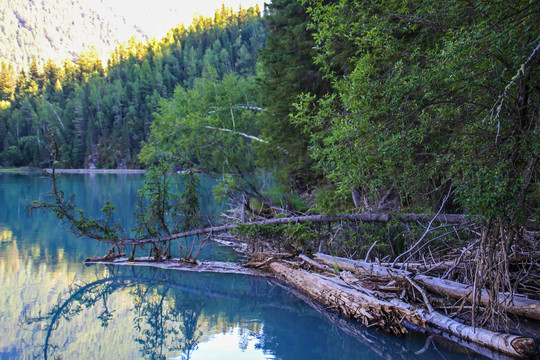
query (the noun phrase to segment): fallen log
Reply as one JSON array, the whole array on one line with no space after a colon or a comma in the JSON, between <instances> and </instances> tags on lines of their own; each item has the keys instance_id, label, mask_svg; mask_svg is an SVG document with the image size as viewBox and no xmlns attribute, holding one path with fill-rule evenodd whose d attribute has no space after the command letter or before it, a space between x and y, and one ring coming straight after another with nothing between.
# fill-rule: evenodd
<instances>
[{"instance_id":1,"label":"fallen log","mask_svg":"<svg viewBox=\"0 0 540 360\"><path fill-rule=\"evenodd\" d=\"M429 330L434 334L438 335L443 338L451 342L467 348L471 350L475 353L483 356L487 359L496 360L515 360L516 357L501 352L464 339L451 334L434 326L433 326Z\"/></svg>"},{"instance_id":2,"label":"fallen log","mask_svg":"<svg viewBox=\"0 0 540 360\"><path fill-rule=\"evenodd\" d=\"M114 253L110 253L106 255L101 257L97 257L89 258L85 259L85 262L88 263L92 262L111 261L120 258L124 257L127 254L123 253L118 254Z\"/></svg>"},{"instance_id":3,"label":"fallen log","mask_svg":"<svg viewBox=\"0 0 540 360\"><path fill-rule=\"evenodd\" d=\"M509 256L509 261L512 262L519 262L523 261L536 260L540 259L540 251L536 251L529 253L525 252L521 253L513 254Z\"/></svg>"},{"instance_id":4,"label":"fallen log","mask_svg":"<svg viewBox=\"0 0 540 360\"><path fill-rule=\"evenodd\" d=\"M355 326L347 321L336 312L330 312L322 305L304 292L286 285L281 285L286 289L321 313L326 318L347 333L356 338L378 354L382 358L389 360L396 360L396 355L401 359L420 359L418 352L414 353L407 347L399 347L397 342L390 341L387 344L382 336L367 332L364 328ZM492 360L507 360L516 359L514 357L461 338L435 327L431 327L426 329L407 323L404 325L410 330L423 333L433 333L441 338L435 339L440 342L442 339L465 348ZM448 342L443 345L448 347ZM340 276L346 272L342 272Z\"/></svg>"},{"instance_id":5,"label":"fallen log","mask_svg":"<svg viewBox=\"0 0 540 360\"><path fill-rule=\"evenodd\" d=\"M320 272L331 272L332 270L326 265L320 263L311 259L308 256L301 254L297 257L300 259L311 268L312 268Z\"/></svg>"},{"instance_id":6,"label":"fallen log","mask_svg":"<svg viewBox=\"0 0 540 360\"><path fill-rule=\"evenodd\" d=\"M171 270L194 272L206 272L230 274L238 274L258 276L270 276L262 272L248 268L240 264L232 262L208 261L193 263L184 261L181 259L171 259L160 262L156 262L151 258L137 258L133 260L123 257L124 258L106 259L100 258L86 259L86 265L101 264L119 266L127 266L150 267Z\"/></svg>"},{"instance_id":7,"label":"fallen log","mask_svg":"<svg viewBox=\"0 0 540 360\"><path fill-rule=\"evenodd\" d=\"M423 275L418 275L413 278L430 290L457 299L467 299L470 303L473 300L472 287L467 285L452 281ZM516 295L512 296L508 293L498 293L498 302L509 312L517 315L526 317L540 321L540 301ZM488 305L489 294L486 290L482 290L479 302L483 307Z\"/></svg>"},{"instance_id":8,"label":"fallen log","mask_svg":"<svg viewBox=\"0 0 540 360\"><path fill-rule=\"evenodd\" d=\"M455 266L457 261L455 260L453 261L441 261L434 264L427 264L415 262L399 263L381 263L380 266L391 267L404 268L407 270L411 270L427 272L427 271L438 270L440 271L449 269ZM540 251L537 251L529 253L514 253L508 257L509 262L513 263L522 262L540 259ZM475 260L466 260L469 262Z\"/></svg>"},{"instance_id":9,"label":"fallen log","mask_svg":"<svg viewBox=\"0 0 540 360\"><path fill-rule=\"evenodd\" d=\"M398 335L405 333L404 320L423 328L430 324L451 334L467 340L516 357L525 358L533 358L537 353L536 345L533 339L514 335L497 333L484 329L471 327L460 323L434 311L418 309L396 298L387 301L376 298L371 291L362 292L358 287L352 288L338 278L329 278L300 269L295 269L291 266L280 262L273 262L268 266L274 275L307 294L326 306L337 310L349 317L360 320L367 326L376 326L388 332Z\"/></svg>"},{"instance_id":10,"label":"fallen log","mask_svg":"<svg viewBox=\"0 0 540 360\"><path fill-rule=\"evenodd\" d=\"M430 311L423 309L416 309L408 304L393 298L390 302L398 306L401 306L415 312L429 324L434 326L451 334L487 347L513 356L532 359L538 354L534 340L529 338L510 334L504 334L495 332L479 327L472 327L456 321L435 311Z\"/></svg>"},{"instance_id":11,"label":"fallen log","mask_svg":"<svg viewBox=\"0 0 540 360\"><path fill-rule=\"evenodd\" d=\"M413 276L409 271L392 268L363 261L330 256L322 253L317 253L313 257L332 268L335 264L338 268L353 272L359 272L384 277L396 277ZM414 280L420 283L430 290L456 299L466 299L472 303L472 287L457 282L424 275L415 275ZM506 293L499 293L498 298L500 303L508 312L540 321L540 301L515 295L513 297ZM487 291L483 289L480 299L480 304L484 306L488 304L489 295Z\"/></svg>"},{"instance_id":12,"label":"fallen log","mask_svg":"<svg viewBox=\"0 0 540 360\"><path fill-rule=\"evenodd\" d=\"M404 268L407 270L421 271L440 270L438 271L446 270L453 267L457 263L454 261L441 261L434 264L412 263L381 263L380 266L390 266L388 267L394 266L400 268Z\"/></svg>"},{"instance_id":13,"label":"fallen log","mask_svg":"<svg viewBox=\"0 0 540 360\"><path fill-rule=\"evenodd\" d=\"M405 318L410 322L423 328L425 324L419 315L412 311L378 299L368 294L349 287L338 278L332 279L300 269L295 269L289 265L277 261L271 263L268 267L275 276L302 291L329 308L335 309L348 317L359 320L367 327L374 326L395 335L404 335L407 331L401 320Z\"/></svg>"},{"instance_id":14,"label":"fallen log","mask_svg":"<svg viewBox=\"0 0 540 360\"><path fill-rule=\"evenodd\" d=\"M149 243L163 242L186 237L212 233L217 233L231 230L240 225L278 225L302 223L310 222L314 223L329 222L334 222L343 220L354 221L387 223L393 219L397 219L404 222L414 222L418 221L423 222L433 221L451 224L463 224L471 222L464 215L448 214L441 214L434 216L414 214L393 214L391 215L383 213L365 213L361 214L345 214L323 215L314 215L278 218L239 224L235 223L212 227L197 229L185 232L157 238L139 239L132 239L128 238L120 239L100 239L98 240L120 246L135 245L141 245Z\"/></svg>"}]
</instances>

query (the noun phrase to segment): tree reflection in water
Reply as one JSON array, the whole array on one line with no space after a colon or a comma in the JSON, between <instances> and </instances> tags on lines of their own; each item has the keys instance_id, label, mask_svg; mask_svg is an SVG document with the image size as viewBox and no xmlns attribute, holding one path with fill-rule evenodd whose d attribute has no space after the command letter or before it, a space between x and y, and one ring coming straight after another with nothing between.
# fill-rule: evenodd
<instances>
[{"instance_id":1,"label":"tree reflection in water","mask_svg":"<svg viewBox=\"0 0 540 360\"><path fill-rule=\"evenodd\" d=\"M141 346L140 352L147 359L166 359L166 352L174 350L182 351L184 359L188 359L200 340L202 332L198 330L198 323L203 307L203 302L187 302L178 306L178 297L172 307L167 298L171 287L161 285L157 288L146 286L138 283L133 292L135 296L134 305L135 315L135 328L141 335L135 339ZM156 290L156 295L148 296L148 290Z\"/></svg>"},{"instance_id":2,"label":"tree reflection in water","mask_svg":"<svg viewBox=\"0 0 540 360\"><path fill-rule=\"evenodd\" d=\"M55 352L62 347L52 342L53 335L60 327L61 321L69 321L83 312L100 304L104 308L97 317L102 327L107 328L114 317L114 311L109 310L109 298L111 294L120 291L128 290L132 299L133 327L139 335L135 340L140 346L139 352L145 359L166 359L166 354L174 350L181 351L183 359L190 359L192 353L201 339L202 333L199 329L199 319L204 307L204 298L194 299L194 295L202 295L197 289L190 289L196 293L189 296L189 289L161 278L162 272L153 272L153 277L147 277L149 271L139 268L132 267L127 275L120 267L109 267L107 277L85 284L73 284L66 292L46 314L34 316L27 314L23 314L22 323L27 326L31 326L43 332L44 336L42 345L38 345L34 358L57 359L61 356ZM171 288L179 288L188 292L188 296L176 296L170 292Z\"/></svg>"},{"instance_id":3,"label":"tree reflection in water","mask_svg":"<svg viewBox=\"0 0 540 360\"><path fill-rule=\"evenodd\" d=\"M431 359L474 359L478 357L468 352L443 355L436 346L424 346L425 339L419 338L397 339L364 327L328 311L300 294L293 295L289 289L281 283L252 276L214 273L196 273L130 266L110 266L105 273L102 266L96 266L96 272L108 274L91 282L73 284L45 314L23 316L22 323L30 328L28 332L33 337L37 332L43 336L32 340L35 345L34 357L44 359L70 357L68 348L78 347L73 356L120 358L129 356L150 359L171 358L189 360L197 349L208 356L224 356L249 355L242 358L303 359L375 359L396 360ZM223 339L227 336L227 341L237 341L236 353L226 353L225 343L213 342L212 338ZM75 330L66 323L70 320L79 324L81 328ZM89 338L97 333L97 339L97 345ZM108 352L100 355L99 350ZM79 334L86 339L78 339Z\"/></svg>"}]
</instances>

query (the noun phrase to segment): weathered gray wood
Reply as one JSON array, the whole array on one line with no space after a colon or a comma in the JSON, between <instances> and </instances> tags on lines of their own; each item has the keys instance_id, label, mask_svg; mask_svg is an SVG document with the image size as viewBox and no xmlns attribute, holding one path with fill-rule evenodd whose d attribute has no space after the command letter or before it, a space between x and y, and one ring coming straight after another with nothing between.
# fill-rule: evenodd
<instances>
[{"instance_id":1,"label":"weathered gray wood","mask_svg":"<svg viewBox=\"0 0 540 360\"><path fill-rule=\"evenodd\" d=\"M367 326L377 326L396 335L405 331L401 320L406 320L414 324L425 328L429 324L456 336L516 357L531 358L536 355L536 345L533 339L515 335L499 333L476 327L476 328L460 323L437 312L416 308L396 298L385 301L377 298L369 291L362 291L348 286L345 282L340 283L341 279L324 277L301 269L296 269L286 264L279 262L272 262L269 267L274 274L327 306L335 308L347 316L360 320Z\"/></svg>"},{"instance_id":2,"label":"weathered gray wood","mask_svg":"<svg viewBox=\"0 0 540 360\"><path fill-rule=\"evenodd\" d=\"M363 261L330 256L322 253L317 253L314 258L331 267L335 265L342 269L354 272L366 273L384 277L390 277L395 276L400 277L413 275L408 271L402 270ZM431 291L435 292L458 299L466 299L472 302L472 292L471 287L457 282L424 275L416 275L413 279ZM499 293L499 302L508 312L533 319L540 320L540 301L516 295L512 298L509 293ZM483 289L480 300L480 305L487 306L489 299L489 294Z\"/></svg>"},{"instance_id":3,"label":"weathered gray wood","mask_svg":"<svg viewBox=\"0 0 540 360\"><path fill-rule=\"evenodd\" d=\"M311 259L307 256L303 254L301 254L297 257L300 259L316 270L319 271L323 272L327 271L331 273L332 269L326 265L320 263Z\"/></svg>"},{"instance_id":4,"label":"weathered gray wood","mask_svg":"<svg viewBox=\"0 0 540 360\"><path fill-rule=\"evenodd\" d=\"M417 275L413 279L423 285L430 290L453 298L460 299L464 298L471 302L473 301L472 289L470 286L444 279L422 275ZM511 296L509 293L498 293L498 301L508 312L533 319L540 320L540 301L523 297L518 295ZM483 306L488 306L489 293L485 290L482 291L479 303Z\"/></svg>"},{"instance_id":5,"label":"weathered gray wood","mask_svg":"<svg viewBox=\"0 0 540 360\"><path fill-rule=\"evenodd\" d=\"M180 259L171 259L158 262L151 258L137 258L133 260L130 260L126 258L120 258L116 259L90 259L85 263L90 264L103 264L119 266L130 266L151 267L171 270L195 272L205 272L239 274L259 276L269 276L269 275L257 270L248 268L237 263L231 262L207 261L194 263L183 261Z\"/></svg>"},{"instance_id":6,"label":"weathered gray wood","mask_svg":"<svg viewBox=\"0 0 540 360\"><path fill-rule=\"evenodd\" d=\"M406 318L410 322L418 326L425 326L424 321L417 314L412 311L376 298L366 293L351 288L339 278L332 279L300 269L295 269L291 266L281 262L274 262L269 265L269 269L279 278L302 291L326 306L337 310L347 316L358 320L367 326L375 326L396 335L404 334L407 330L400 319Z\"/></svg>"},{"instance_id":7,"label":"weathered gray wood","mask_svg":"<svg viewBox=\"0 0 540 360\"><path fill-rule=\"evenodd\" d=\"M416 309L408 304L396 299L391 299L390 302L396 305L410 310L416 313L429 324L437 327L451 334L501 352L514 356L522 358L533 358L537 353L536 345L533 339L516 335L499 333L478 327L472 327L456 321L435 311L430 312L424 309Z\"/></svg>"}]
</instances>

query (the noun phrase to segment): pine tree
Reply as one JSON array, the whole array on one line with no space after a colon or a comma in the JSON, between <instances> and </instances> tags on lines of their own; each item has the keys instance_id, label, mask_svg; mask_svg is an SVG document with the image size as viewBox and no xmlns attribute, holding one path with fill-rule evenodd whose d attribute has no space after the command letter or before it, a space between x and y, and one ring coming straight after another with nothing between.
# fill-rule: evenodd
<instances>
[{"instance_id":1,"label":"pine tree","mask_svg":"<svg viewBox=\"0 0 540 360\"><path fill-rule=\"evenodd\" d=\"M297 97L304 92L309 92L321 95L329 91L329 84L323 80L321 73L313 62L315 42L312 37L313 31L308 28L310 20L305 8L299 0L275 0L268 7L269 14L265 19L269 33L265 48L261 51L262 73L262 88L268 99L262 133L271 142L279 145L288 151L291 155L284 155L276 152L264 154L268 162L276 163L277 174L282 181L288 183L293 188L302 188L306 185L312 183L318 175L314 170L307 152L309 139L302 134L301 129L293 125L289 116L293 111L293 104L298 101Z\"/></svg>"}]
</instances>

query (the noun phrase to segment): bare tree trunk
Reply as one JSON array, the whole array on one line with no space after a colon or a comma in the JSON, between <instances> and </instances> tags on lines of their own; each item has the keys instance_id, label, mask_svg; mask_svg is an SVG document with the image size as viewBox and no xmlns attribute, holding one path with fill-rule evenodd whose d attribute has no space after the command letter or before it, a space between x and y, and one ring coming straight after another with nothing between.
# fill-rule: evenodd
<instances>
[{"instance_id":1,"label":"bare tree trunk","mask_svg":"<svg viewBox=\"0 0 540 360\"><path fill-rule=\"evenodd\" d=\"M432 216L417 214L395 214L391 215L382 213L365 213L361 214L347 214L325 215L315 215L301 216L282 218L276 218L248 223L244 225L272 225L304 223L308 222L317 223L328 223L342 220L386 223L390 221L393 217L405 222L410 222L421 221L419 222L433 221L452 224L464 224L470 222L465 216L453 214L440 214L434 217ZM158 238L152 238L139 240L137 239L124 239L112 240L100 239L100 241L116 244L120 246L161 242L196 235L221 232L231 230L235 228L238 224L229 224L218 226L199 229Z\"/></svg>"},{"instance_id":2,"label":"bare tree trunk","mask_svg":"<svg viewBox=\"0 0 540 360\"><path fill-rule=\"evenodd\" d=\"M268 267L274 274L328 307L339 311L345 315L363 322L367 326L375 326L396 335L404 334L406 330L403 324L403 320L424 328L429 324L445 331L453 335L510 355L522 358L531 358L537 354L536 344L533 339L509 334L503 334L479 328L475 328L458 322L432 310L417 309L406 303L396 298L387 301L381 300L374 296L367 290L363 291L358 287L352 288L340 279L335 277L331 278L294 268L287 264L280 262L272 262Z\"/></svg>"},{"instance_id":3,"label":"bare tree trunk","mask_svg":"<svg viewBox=\"0 0 540 360\"><path fill-rule=\"evenodd\" d=\"M319 253L314 255L317 260L331 267L336 266L341 269L353 272L367 273L373 275L384 277L398 277L413 276L410 272L403 270L391 268L363 261L352 260ZM473 298L473 294L472 287L467 285L435 277L423 275L415 275L414 280L420 283L431 291L445 295L457 299L466 299L472 302ZM518 315L538 320L540 320L540 301L526 298L514 295L513 300L509 293L498 293L498 300L507 311ZM484 289L479 296L479 302L482 306L486 306L490 300L488 292Z\"/></svg>"},{"instance_id":4,"label":"bare tree trunk","mask_svg":"<svg viewBox=\"0 0 540 360\"><path fill-rule=\"evenodd\" d=\"M401 321L404 317L410 322L418 326L424 327L425 323L420 316L409 310L378 299L370 295L348 287L341 279L337 278L332 279L300 269L295 269L281 262L272 262L268 267L276 276L302 291L323 304L338 311L351 318L357 319L367 326L375 326L395 335L404 335L407 331Z\"/></svg>"}]
</instances>

